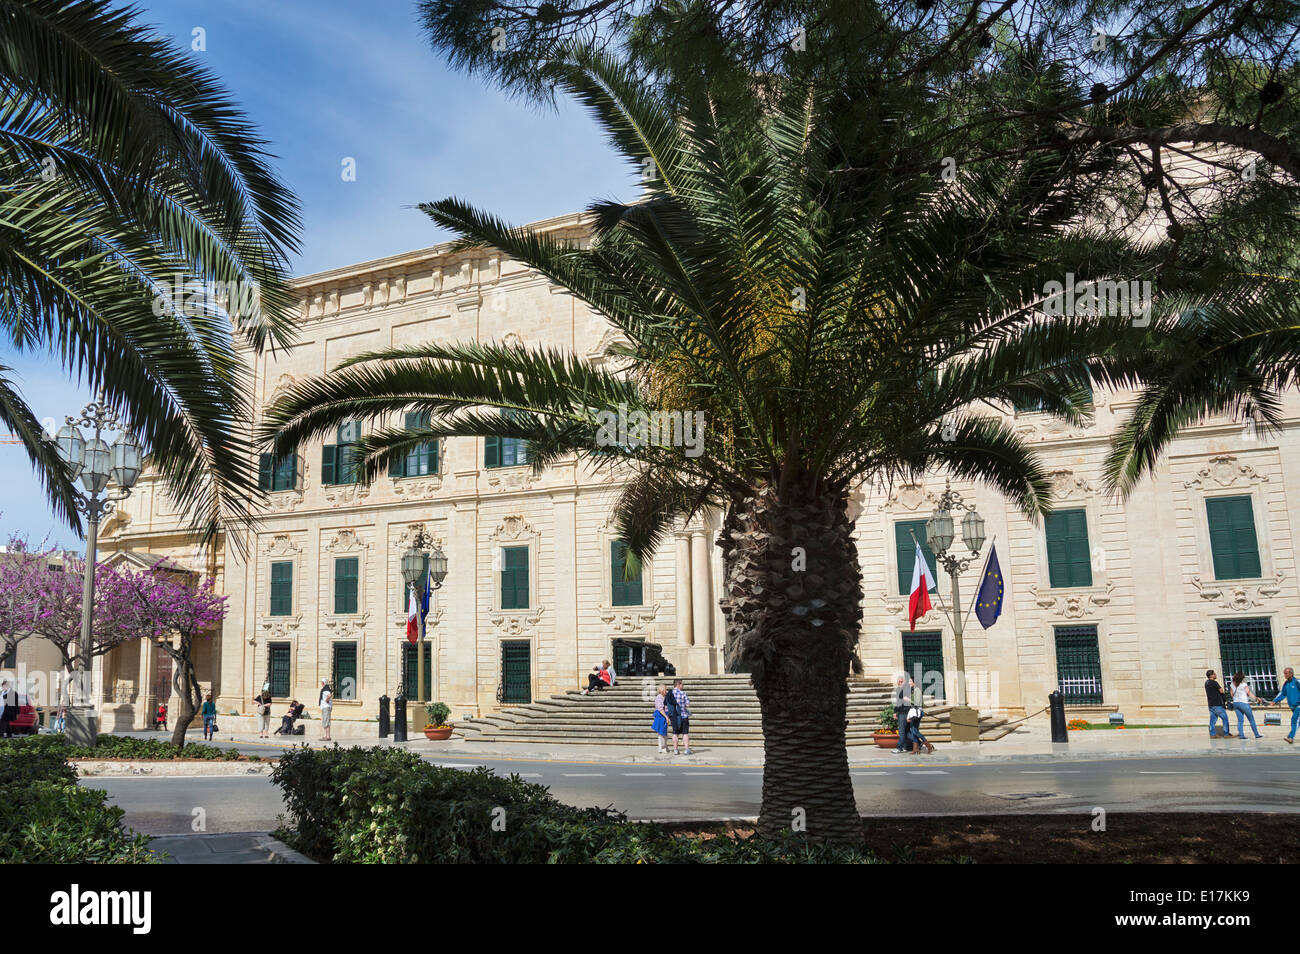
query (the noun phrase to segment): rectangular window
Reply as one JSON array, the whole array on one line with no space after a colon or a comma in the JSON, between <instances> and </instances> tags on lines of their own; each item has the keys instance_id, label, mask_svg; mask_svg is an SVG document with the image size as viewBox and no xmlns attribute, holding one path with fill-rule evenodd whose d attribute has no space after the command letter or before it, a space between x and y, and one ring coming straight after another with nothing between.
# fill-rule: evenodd
<instances>
[{"instance_id":1,"label":"rectangular window","mask_svg":"<svg viewBox=\"0 0 1300 954\"><path fill-rule=\"evenodd\" d=\"M7 670L17 669L17 646L15 645L6 649L0 659L0 668Z\"/></svg>"},{"instance_id":2,"label":"rectangular window","mask_svg":"<svg viewBox=\"0 0 1300 954\"><path fill-rule=\"evenodd\" d=\"M1231 679L1236 672L1242 672L1255 693L1262 698L1271 699L1279 689L1270 620L1263 618L1250 619L1218 620L1217 625L1222 664L1221 683L1230 694L1232 690Z\"/></svg>"},{"instance_id":3,"label":"rectangular window","mask_svg":"<svg viewBox=\"0 0 1300 954\"><path fill-rule=\"evenodd\" d=\"M335 642L333 648L332 687L334 698L338 700L355 700L357 696L357 644L353 642Z\"/></svg>"},{"instance_id":4,"label":"rectangular window","mask_svg":"<svg viewBox=\"0 0 1300 954\"><path fill-rule=\"evenodd\" d=\"M292 615L293 609L293 563L289 561L270 563L270 606L269 613L273 616L287 616Z\"/></svg>"},{"instance_id":5,"label":"rectangular window","mask_svg":"<svg viewBox=\"0 0 1300 954\"><path fill-rule=\"evenodd\" d=\"M945 683L942 646L942 633L937 631L902 632L904 672L915 680L916 687L925 699L939 699L945 697Z\"/></svg>"},{"instance_id":6,"label":"rectangular window","mask_svg":"<svg viewBox=\"0 0 1300 954\"><path fill-rule=\"evenodd\" d=\"M356 421L346 421L337 427L337 444L323 446L321 470L323 485L337 485L360 483L360 453L358 445L361 432L360 423Z\"/></svg>"},{"instance_id":7,"label":"rectangular window","mask_svg":"<svg viewBox=\"0 0 1300 954\"><path fill-rule=\"evenodd\" d=\"M439 441L433 440L422 444L408 452L405 456L390 463L389 471L390 477L398 478L430 475L439 473ZM428 425L429 415L423 412L414 412L405 414L405 427L411 429Z\"/></svg>"},{"instance_id":8,"label":"rectangular window","mask_svg":"<svg viewBox=\"0 0 1300 954\"><path fill-rule=\"evenodd\" d=\"M403 639L402 644L402 682L404 695L407 699L420 701L418 695L418 676L417 671L418 647ZM426 696L431 696L433 692L432 681L432 646L426 643L424 658L424 671Z\"/></svg>"},{"instance_id":9,"label":"rectangular window","mask_svg":"<svg viewBox=\"0 0 1300 954\"><path fill-rule=\"evenodd\" d=\"M1251 496L1242 496L1209 498L1205 500L1215 578L1221 580L1261 577L1261 566L1255 529Z\"/></svg>"},{"instance_id":10,"label":"rectangular window","mask_svg":"<svg viewBox=\"0 0 1300 954\"><path fill-rule=\"evenodd\" d=\"M1076 626L1056 626L1054 630L1058 683L1065 705L1099 705L1103 703L1102 678L1097 627L1093 625Z\"/></svg>"},{"instance_id":11,"label":"rectangular window","mask_svg":"<svg viewBox=\"0 0 1300 954\"><path fill-rule=\"evenodd\" d=\"M334 613L340 615L358 613L358 585L359 559L355 557L350 558L337 558L335 562L334 585Z\"/></svg>"},{"instance_id":12,"label":"rectangular window","mask_svg":"<svg viewBox=\"0 0 1300 954\"><path fill-rule=\"evenodd\" d=\"M642 580L641 568L638 564L634 573L627 573L628 547L622 540L613 540L611 544L611 602L613 606L639 606L643 604Z\"/></svg>"},{"instance_id":13,"label":"rectangular window","mask_svg":"<svg viewBox=\"0 0 1300 954\"><path fill-rule=\"evenodd\" d=\"M502 547L501 592L501 609L529 609L529 547Z\"/></svg>"},{"instance_id":14,"label":"rectangular window","mask_svg":"<svg viewBox=\"0 0 1300 954\"><path fill-rule=\"evenodd\" d=\"M259 460L259 489L269 492L293 490L297 488L297 460L296 451L281 455L261 454Z\"/></svg>"},{"instance_id":15,"label":"rectangular window","mask_svg":"<svg viewBox=\"0 0 1300 954\"><path fill-rule=\"evenodd\" d=\"M529 459L527 441L515 438L505 438L492 436L485 438L485 451L484 468L506 467L527 464Z\"/></svg>"},{"instance_id":16,"label":"rectangular window","mask_svg":"<svg viewBox=\"0 0 1300 954\"><path fill-rule=\"evenodd\" d=\"M898 572L899 594L910 594L915 562L915 550L916 542L920 542L931 572L936 574L936 587L932 587L930 592L935 592L937 588L937 568L933 552L925 535L925 520L899 521L894 524Z\"/></svg>"},{"instance_id":17,"label":"rectangular window","mask_svg":"<svg viewBox=\"0 0 1300 954\"><path fill-rule=\"evenodd\" d=\"M291 643L269 643L268 648L268 679L272 696L281 699L289 697L291 690Z\"/></svg>"},{"instance_id":18,"label":"rectangular window","mask_svg":"<svg viewBox=\"0 0 1300 954\"><path fill-rule=\"evenodd\" d=\"M1075 587L1087 587L1092 585L1091 555L1089 546L1086 513L1085 509L1072 509L1052 512L1045 517L1046 543L1050 586L1054 588Z\"/></svg>"}]
</instances>

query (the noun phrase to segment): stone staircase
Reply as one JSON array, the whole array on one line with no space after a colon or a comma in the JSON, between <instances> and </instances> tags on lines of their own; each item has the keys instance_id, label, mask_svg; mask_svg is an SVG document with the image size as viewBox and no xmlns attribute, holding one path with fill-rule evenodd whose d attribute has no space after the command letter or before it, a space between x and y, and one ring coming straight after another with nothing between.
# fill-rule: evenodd
<instances>
[{"instance_id":1,"label":"stone staircase","mask_svg":"<svg viewBox=\"0 0 1300 954\"><path fill-rule=\"evenodd\" d=\"M456 733L468 741L643 745L652 737L653 696L659 685L671 685L671 679L626 677L615 686L584 696L577 690L526 705L510 706L487 716L456 722ZM691 700L691 738L693 746L760 746L762 742L759 702L747 675L705 675L685 678L685 686ZM871 745L881 709L891 701L891 685L885 681L854 677L849 680L847 744ZM949 706L940 704L927 709L921 731L933 743L950 742ZM1005 718L981 717L981 741L993 741L1014 731Z\"/></svg>"}]
</instances>

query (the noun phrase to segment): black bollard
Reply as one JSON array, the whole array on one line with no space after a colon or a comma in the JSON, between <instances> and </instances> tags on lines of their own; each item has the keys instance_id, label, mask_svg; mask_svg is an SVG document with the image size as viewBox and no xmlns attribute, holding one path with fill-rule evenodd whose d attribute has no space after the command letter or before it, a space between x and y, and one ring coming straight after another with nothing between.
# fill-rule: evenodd
<instances>
[{"instance_id":1,"label":"black bollard","mask_svg":"<svg viewBox=\"0 0 1300 954\"><path fill-rule=\"evenodd\" d=\"M1068 743L1068 733L1064 709L1064 702L1062 693L1058 689L1049 694L1050 716L1052 743Z\"/></svg>"},{"instance_id":2,"label":"black bollard","mask_svg":"<svg viewBox=\"0 0 1300 954\"><path fill-rule=\"evenodd\" d=\"M393 738L394 742L407 742L407 700L403 694L399 694L394 701L395 709L394 713Z\"/></svg>"},{"instance_id":3,"label":"black bollard","mask_svg":"<svg viewBox=\"0 0 1300 954\"><path fill-rule=\"evenodd\" d=\"M390 730L390 698L385 694L379 698L378 735L381 739L388 737Z\"/></svg>"}]
</instances>

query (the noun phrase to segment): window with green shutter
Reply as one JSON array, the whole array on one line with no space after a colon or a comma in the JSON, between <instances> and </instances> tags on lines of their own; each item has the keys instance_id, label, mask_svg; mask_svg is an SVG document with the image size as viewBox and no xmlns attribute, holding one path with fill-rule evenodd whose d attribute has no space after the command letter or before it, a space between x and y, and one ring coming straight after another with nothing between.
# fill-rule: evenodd
<instances>
[{"instance_id":1,"label":"window with green shutter","mask_svg":"<svg viewBox=\"0 0 1300 954\"><path fill-rule=\"evenodd\" d=\"M344 421L337 429L337 444L322 446L322 484L327 485L355 484L360 482L360 453L358 444L361 433L360 423L356 421Z\"/></svg>"},{"instance_id":2,"label":"window with green shutter","mask_svg":"<svg viewBox=\"0 0 1300 954\"><path fill-rule=\"evenodd\" d=\"M293 585L293 563L289 561L270 563L270 606L269 613L273 616L285 616L292 615L293 609L292 589Z\"/></svg>"},{"instance_id":3,"label":"window with green shutter","mask_svg":"<svg viewBox=\"0 0 1300 954\"><path fill-rule=\"evenodd\" d=\"M492 436L485 438L485 447L484 468L506 467L527 464L529 459L527 441L521 439Z\"/></svg>"},{"instance_id":4,"label":"window with green shutter","mask_svg":"<svg viewBox=\"0 0 1300 954\"><path fill-rule=\"evenodd\" d=\"M354 614L358 612L358 581L359 559L355 557L337 558L335 562L334 585L334 614Z\"/></svg>"},{"instance_id":5,"label":"window with green shutter","mask_svg":"<svg viewBox=\"0 0 1300 954\"><path fill-rule=\"evenodd\" d=\"M422 476L439 473L439 441L433 440L422 444L408 452L405 456L391 462L389 468L389 476L396 478ZM426 412L413 412L405 414L405 427L411 429L428 426L430 415Z\"/></svg>"},{"instance_id":6,"label":"window with green shutter","mask_svg":"<svg viewBox=\"0 0 1300 954\"><path fill-rule=\"evenodd\" d=\"M611 544L611 601L613 606L639 606L643 604L642 580L641 567L638 565L633 573L629 574L627 569L628 553L627 545L622 540L613 540Z\"/></svg>"},{"instance_id":7,"label":"window with green shutter","mask_svg":"<svg viewBox=\"0 0 1300 954\"><path fill-rule=\"evenodd\" d=\"M334 700L355 700L357 696L357 644L353 642L335 642L333 646L332 688Z\"/></svg>"},{"instance_id":8,"label":"window with green shutter","mask_svg":"<svg viewBox=\"0 0 1300 954\"><path fill-rule=\"evenodd\" d=\"M261 454L259 460L259 489L268 492L276 492L297 489L297 460L296 451L283 455Z\"/></svg>"},{"instance_id":9,"label":"window with green shutter","mask_svg":"<svg viewBox=\"0 0 1300 954\"><path fill-rule=\"evenodd\" d=\"M501 609L529 609L529 547L503 547L501 553Z\"/></svg>"},{"instance_id":10,"label":"window with green shutter","mask_svg":"<svg viewBox=\"0 0 1300 954\"><path fill-rule=\"evenodd\" d=\"M402 683L404 696L409 700L418 700L418 646L403 639L402 644ZM432 681L432 646L426 642L424 657L424 670L426 695L432 695L433 690Z\"/></svg>"},{"instance_id":11,"label":"window with green shutter","mask_svg":"<svg viewBox=\"0 0 1300 954\"><path fill-rule=\"evenodd\" d=\"M280 699L287 698L291 691L291 643L268 643L268 679L272 696Z\"/></svg>"},{"instance_id":12,"label":"window with green shutter","mask_svg":"<svg viewBox=\"0 0 1300 954\"><path fill-rule=\"evenodd\" d=\"M1088 537L1086 511L1082 508L1056 511L1046 516L1045 521L1046 544L1049 569L1049 580L1051 588L1087 587L1092 585L1091 554Z\"/></svg>"},{"instance_id":13,"label":"window with green shutter","mask_svg":"<svg viewBox=\"0 0 1300 954\"><path fill-rule=\"evenodd\" d=\"M915 562L915 543L920 542L932 574L938 574L934 554L925 535L925 520L895 522L895 538L897 559L899 594L910 594ZM929 592L935 592L937 588L937 575L936 586L931 588Z\"/></svg>"},{"instance_id":14,"label":"window with green shutter","mask_svg":"<svg viewBox=\"0 0 1300 954\"><path fill-rule=\"evenodd\" d=\"M1261 577L1261 566L1254 522L1251 496L1240 496L1207 498L1205 502L1215 577L1221 580Z\"/></svg>"}]
</instances>

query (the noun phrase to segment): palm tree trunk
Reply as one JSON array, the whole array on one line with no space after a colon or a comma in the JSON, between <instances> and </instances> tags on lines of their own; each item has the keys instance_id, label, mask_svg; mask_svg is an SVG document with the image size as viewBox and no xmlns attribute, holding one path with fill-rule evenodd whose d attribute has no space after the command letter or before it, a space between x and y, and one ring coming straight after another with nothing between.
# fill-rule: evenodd
<instances>
[{"instance_id":1,"label":"palm tree trunk","mask_svg":"<svg viewBox=\"0 0 1300 954\"><path fill-rule=\"evenodd\" d=\"M862 600L861 578L844 489L807 481L780 494L772 485L761 487L752 497L732 501L719 543L724 548L727 592L722 604L727 626L728 665L748 668L759 699L765 747L765 761L759 831L765 837L800 832L817 841L861 841L862 828L854 797L846 750L847 677L858 638Z\"/></svg>"}]
</instances>

